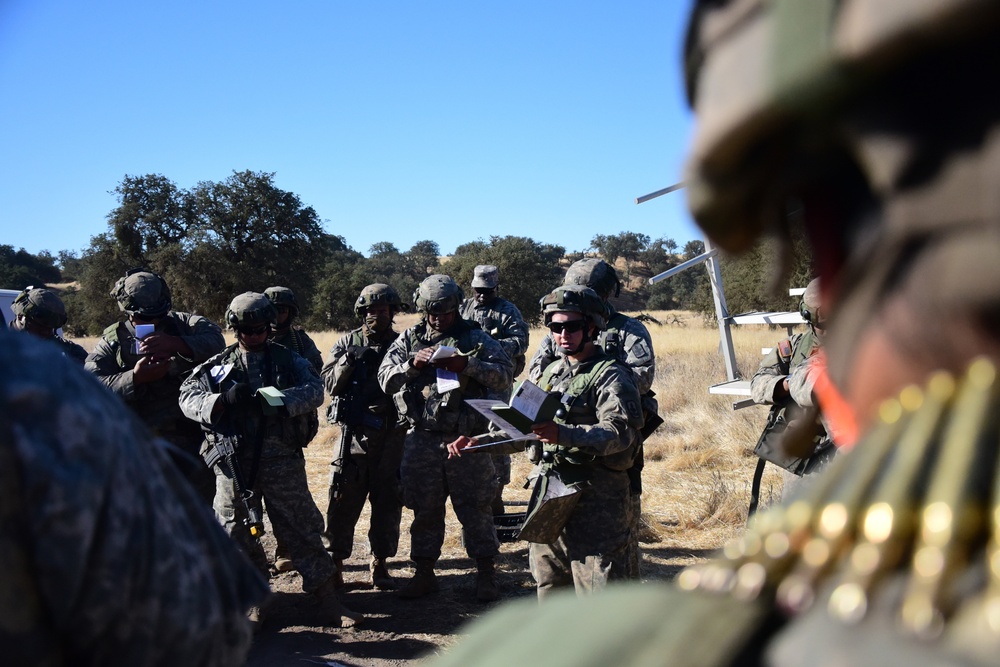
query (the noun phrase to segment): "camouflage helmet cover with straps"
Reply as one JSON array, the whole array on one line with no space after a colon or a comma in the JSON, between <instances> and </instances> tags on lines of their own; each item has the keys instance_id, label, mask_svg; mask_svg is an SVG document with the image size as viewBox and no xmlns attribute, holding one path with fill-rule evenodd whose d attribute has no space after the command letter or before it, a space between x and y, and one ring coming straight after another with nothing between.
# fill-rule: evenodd
<instances>
[{"instance_id":1,"label":"camouflage helmet cover with straps","mask_svg":"<svg viewBox=\"0 0 1000 667\"><path fill-rule=\"evenodd\" d=\"M424 313L438 315L458 310L464 300L464 294L462 289L450 276L439 274L429 276L421 282L414 294L414 302L417 310Z\"/></svg>"},{"instance_id":2,"label":"camouflage helmet cover with straps","mask_svg":"<svg viewBox=\"0 0 1000 667\"><path fill-rule=\"evenodd\" d=\"M686 45L687 87L697 120L685 176L688 204L696 221L718 246L733 253L748 249L767 228L789 244L789 224L801 222L812 247L824 294L836 295L836 322L824 344L833 381L843 387L856 347L885 299L896 298L921 311L915 316L957 318L964 313L986 313L1000 304L1000 199L993 194L1000 179L1000 95L990 83L1000 75L1000 2L989 0L810 0L744 0L727 2L700 0L695 7ZM981 275L971 282L955 266L976 267ZM894 338L907 334L898 318Z\"/></svg>"},{"instance_id":3,"label":"camouflage helmet cover with straps","mask_svg":"<svg viewBox=\"0 0 1000 667\"><path fill-rule=\"evenodd\" d=\"M402 302L396 290L391 285L380 283L376 283L364 287L361 292L354 305L354 310L357 316L363 318L367 309L373 306L381 304L388 305L391 311L408 310L408 306Z\"/></svg>"},{"instance_id":4,"label":"camouflage helmet cover with straps","mask_svg":"<svg viewBox=\"0 0 1000 667\"><path fill-rule=\"evenodd\" d=\"M277 318L277 312L271 300L263 294L252 292L246 292L235 297L227 309L224 319L231 329L237 329L243 327L252 327L274 323Z\"/></svg>"},{"instance_id":5,"label":"camouflage helmet cover with straps","mask_svg":"<svg viewBox=\"0 0 1000 667\"><path fill-rule=\"evenodd\" d=\"M551 322L552 314L559 312L573 312L580 313L600 330L605 328L609 314L607 304L596 291L583 285L567 284L556 289L543 297L540 302L545 324L547 325Z\"/></svg>"},{"instance_id":6,"label":"camouflage helmet cover with straps","mask_svg":"<svg viewBox=\"0 0 1000 667\"><path fill-rule=\"evenodd\" d=\"M295 293L289 288L281 286L268 287L263 294L273 303L275 307L284 306L290 309L293 316L297 315L299 311L299 307Z\"/></svg>"},{"instance_id":7,"label":"camouflage helmet cover with straps","mask_svg":"<svg viewBox=\"0 0 1000 667\"><path fill-rule=\"evenodd\" d=\"M609 263L602 259L594 258L586 258L574 262L567 271L565 278L565 284L581 285L589 287L604 299L619 296L621 284L616 271Z\"/></svg>"},{"instance_id":8,"label":"camouflage helmet cover with straps","mask_svg":"<svg viewBox=\"0 0 1000 667\"><path fill-rule=\"evenodd\" d=\"M16 316L23 316L27 319L36 321L54 330L64 326L67 320L67 315L64 303L55 292L46 288L35 288L30 286L16 296L10 308Z\"/></svg>"},{"instance_id":9,"label":"camouflage helmet cover with straps","mask_svg":"<svg viewBox=\"0 0 1000 667\"><path fill-rule=\"evenodd\" d=\"M153 272L142 269L134 269L118 280L111 292L111 296L115 298L121 310L131 316L139 316L145 318L156 318L165 316L170 310L172 305L170 291L164 279Z\"/></svg>"},{"instance_id":10,"label":"camouflage helmet cover with straps","mask_svg":"<svg viewBox=\"0 0 1000 667\"><path fill-rule=\"evenodd\" d=\"M879 93L912 76L928 95L944 97L948 105L960 107L975 103L952 98L930 78L938 57L974 38L988 38L1000 22L1000 4L990 0L937 0L933 2L902 0L747 0L741 1L697 0L684 46L688 97L697 119L684 180L691 213L714 242L731 253L749 249L765 228L782 225L788 206L803 190L840 174L830 167L853 157L873 190L884 194L895 187L917 160L899 125L889 134L881 119L869 117L871 137L863 137L858 123L843 122L869 113L872 107L886 106ZM902 117L920 111L921 103L897 92ZM962 64L951 60L942 71L950 78L976 65L971 57ZM966 94L977 94L982 86L965 88Z\"/></svg>"}]
</instances>

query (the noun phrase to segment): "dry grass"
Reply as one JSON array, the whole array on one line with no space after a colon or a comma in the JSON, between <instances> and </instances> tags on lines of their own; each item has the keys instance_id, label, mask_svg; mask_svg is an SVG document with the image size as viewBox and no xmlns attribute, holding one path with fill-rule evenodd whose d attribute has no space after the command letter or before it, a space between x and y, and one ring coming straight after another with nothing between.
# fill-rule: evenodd
<instances>
[{"instance_id":1,"label":"dry grass","mask_svg":"<svg viewBox=\"0 0 1000 667\"><path fill-rule=\"evenodd\" d=\"M646 443L643 505L644 577L651 579L672 577L680 567L703 557L740 532L745 524L752 476L756 460L751 451L767 414L763 406L733 411L730 397L709 395L708 386L725 380L725 367L718 349L718 329L705 323L699 315L687 312L652 312L652 316L666 325L649 324L658 363L654 387L665 423ZM339 431L322 420L319 435L306 451L309 481L318 505L325 511L330 456ZM738 365L744 377L750 377L759 363L761 347L772 347L785 333L765 327L733 328ZM523 456L515 457L511 484L505 495L508 501L527 501L528 492L520 488L531 466ZM449 510L449 529L444 548L445 558L464 559L458 521ZM772 466L764 476L762 506L780 497L782 479ZM311 334L321 351L327 352L343 332L330 331ZM368 553L363 526L358 526L355 559L364 560ZM407 554L409 513L404 511L404 533L399 555ZM416 315L397 316L396 327L398 331L416 322ZM529 356L545 334L543 328L532 329ZM505 552L521 552L524 544L504 545ZM83 338L76 341L91 350L97 339ZM512 558L509 567L517 567L521 560Z\"/></svg>"}]
</instances>

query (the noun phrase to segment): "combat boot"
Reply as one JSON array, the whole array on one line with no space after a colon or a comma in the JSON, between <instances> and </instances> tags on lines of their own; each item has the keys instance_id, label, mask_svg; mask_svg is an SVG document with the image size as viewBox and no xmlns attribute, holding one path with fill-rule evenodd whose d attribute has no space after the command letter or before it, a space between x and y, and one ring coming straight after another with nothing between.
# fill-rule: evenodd
<instances>
[{"instance_id":1,"label":"combat boot","mask_svg":"<svg viewBox=\"0 0 1000 667\"><path fill-rule=\"evenodd\" d=\"M382 591L393 590L395 587L395 581L388 571L386 561L387 560L373 556L370 563L370 569L372 586Z\"/></svg>"},{"instance_id":2,"label":"combat boot","mask_svg":"<svg viewBox=\"0 0 1000 667\"><path fill-rule=\"evenodd\" d=\"M414 558L416 569L415 574L399 592L398 596L405 599L415 599L438 591L438 583L434 570L434 566L436 559L430 558Z\"/></svg>"},{"instance_id":3,"label":"combat boot","mask_svg":"<svg viewBox=\"0 0 1000 667\"><path fill-rule=\"evenodd\" d=\"M351 628L359 624L364 618L362 614L350 610L341 603L337 595L336 576L332 576L314 592L320 607L320 623L329 627Z\"/></svg>"},{"instance_id":4,"label":"combat boot","mask_svg":"<svg viewBox=\"0 0 1000 667\"><path fill-rule=\"evenodd\" d=\"M274 570L279 573L294 571L296 569L292 560L284 557L277 557L274 563Z\"/></svg>"},{"instance_id":5,"label":"combat boot","mask_svg":"<svg viewBox=\"0 0 1000 667\"><path fill-rule=\"evenodd\" d=\"M496 601L499 597L499 592L495 576L495 566L493 557L483 557L477 559L476 596L477 600L481 602L491 602Z\"/></svg>"}]
</instances>

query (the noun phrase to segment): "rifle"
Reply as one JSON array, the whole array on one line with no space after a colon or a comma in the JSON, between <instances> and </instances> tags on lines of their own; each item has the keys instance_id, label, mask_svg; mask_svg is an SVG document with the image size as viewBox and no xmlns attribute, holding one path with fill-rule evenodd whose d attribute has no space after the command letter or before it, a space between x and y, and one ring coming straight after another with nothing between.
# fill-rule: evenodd
<instances>
[{"instance_id":1,"label":"rifle","mask_svg":"<svg viewBox=\"0 0 1000 667\"><path fill-rule=\"evenodd\" d=\"M224 460L231 473L235 488L247 512L243 522L252 537L259 541L265 532L260 505L255 500L255 493L245 482L237 455L240 440L235 436L223 436L219 435L214 442L215 456L213 461L207 462L209 467L220 460Z\"/></svg>"},{"instance_id":2,"label":"rifle","mask_svg":"<svg viewBox=\"0 0 1000 667\"><path fill-rule=\"evenodd\" d=\"M362 424L381 429L384 421L374 415L367 414L360 400L360 393L369 375L368 361L375 352L370 348L357 348L352 345L348 352L356 359L349 388L340 396L334 396L331 400L327 413L327 423L337 423L340 427L340 437L334 448L331 464L331 474L329 494L330 503L336 502L342 494L345 463L349 460L351 447L358 426Z\"/></svg>"}]
</instances>

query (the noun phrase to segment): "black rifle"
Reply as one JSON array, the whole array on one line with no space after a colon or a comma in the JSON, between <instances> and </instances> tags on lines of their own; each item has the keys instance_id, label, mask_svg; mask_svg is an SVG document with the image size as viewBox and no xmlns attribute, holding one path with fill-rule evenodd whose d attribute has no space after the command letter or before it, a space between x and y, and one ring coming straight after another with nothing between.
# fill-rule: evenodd
<instances>
[{"instance_id":1,"label":"black rifle","mask_svg":"<svg viewBox=\"0 0 1000 667\"><path fill-rule=\"evenodd\" d=\"M220 460L224 460L231 473L235 488L247 512L243 522L248 529L251 536L258 540L264 535L265 531L262 515L259 503L255 502L255 494L248 484L244 480L237 453L240 441L234 436L217 436L214 446L216 455L210 465Z\"/></svg>"},{"instance_id":2,"label":"black rifle","mask_svg":"<svg viewBox=\"0 0 1000 667\"><path fill-rule=\"evenodd\" d=\"M369 375L368 362L376 352L370 348L357 348L353 346L348 351L355 359L350 387L343 395L332 397L327 413L327 423L337 423L340 428L340 437L334 448L331 464L331 473L329 499L331 503L336 502L342 494L345 463L350 459L351 444L356 434L357 427L363 424L380 429L384 422L381 418L367 414L361 400L360 393Z\"/></svg>"}]
</instances>

